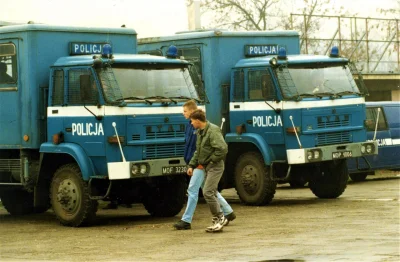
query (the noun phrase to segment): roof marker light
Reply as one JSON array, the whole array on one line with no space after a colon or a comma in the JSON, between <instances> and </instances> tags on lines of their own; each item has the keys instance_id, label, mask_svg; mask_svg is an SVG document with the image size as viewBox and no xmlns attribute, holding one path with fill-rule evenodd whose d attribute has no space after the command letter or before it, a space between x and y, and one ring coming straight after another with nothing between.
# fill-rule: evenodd
<instances>
[{"instance_id":1,"label":"roof marker light","mask_svg":"<svg viewBox=\"0 0 400 262\"><path fill-rule=\"evenodd\" d=\"M168 48L166 55L167 57L172 58L177 58L178 56L178 50L176 46L172 45Z\"/></svg>"},{"instance_id":2,"label":"roof marker light","mask_svg":"<svg viewBox=\"0 0 400 262\"><path fill-rule=\"evenodd\" d=\"M339 51L337 46L334 46L331 48L330 57L339 57Z\"/></svg>"},{"instance_id":3,"label":"roof marker light","mask_svg":"<svg viewBox=\"0 0 400 262\"><path fill-rule=\"evenodd\" d=\"M286 49L284 47L280 47L278 53L278 59L285 59L287 58L286 53Z\"/></svg>"},{"instance_id":4,"label":"roof marker light","mask_svg":"<svg viewBox=\"0 0 400 262\"><path fill-rule=\"evenodd\" d=\"M102 57L105 58L112 58L112 48L110 44L106 44L103 46L102 53Z\"/></svg>"}]
</instances>

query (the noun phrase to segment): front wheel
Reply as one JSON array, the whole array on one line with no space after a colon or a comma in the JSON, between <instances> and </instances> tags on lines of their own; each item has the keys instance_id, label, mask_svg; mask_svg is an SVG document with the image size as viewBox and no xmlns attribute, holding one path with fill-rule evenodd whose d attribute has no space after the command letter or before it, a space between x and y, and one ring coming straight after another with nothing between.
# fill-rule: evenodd
<instances>
[{"instance_id":1,"label":"front wheel","mask_svg":"<svg viewBox=\"0 0 400 262\"><path fill-rule=\"evenodd\" d=\"M58 169L55 173L51 184L50 193L51 203L55 214L62 225L76 227L88 224L94 220L97 209L97 201L90 200L87 182L83 180L79 166L76 164L66 164Z\"/></svg>"},{"instance_id":2,"label":"front wheel","mask_svg":"<svg viewBox=\"0 0 400 262\"><path fill-rule=\"evenodd\" d=\"M340 196L344 191L347 186L349 176L347 167L346 160L333 160L335 161L330 161L318 163L315 167L310 181L309 182L309 187L314 194L315 195L320 198L336 198Z\"/></svg>"},{"instance_id":3,"label":"front wheel","mask_svg":"<svg viewBox=\"0 0 400 262\"><path fill-rule=\"evenodd\" d=\"M258 205L258 206L267 204L271 202L274 196L276 190L277 182L271 179L268 166L265 165L263 157L257 152L250 152L242 155L239 158L235 168L235 183L237 192L241 201L248 205Z\"/></svg>"},{"instance_id":4,"label":"front wheel","mask_svg":"<svg viewBox=\"0 0 400 262\"><path fill-rule=\"evenodd\" d=\"M183 175L176 175L169 178L167 177L161 177L153 178L153 184L149 186L144 194L143 199L143 203L145 207L149 214L153 216L164 217L171 217L176 215L182 210L185 200L185 194L187 186L186 179Z\"/></svg>"}]
</instances>

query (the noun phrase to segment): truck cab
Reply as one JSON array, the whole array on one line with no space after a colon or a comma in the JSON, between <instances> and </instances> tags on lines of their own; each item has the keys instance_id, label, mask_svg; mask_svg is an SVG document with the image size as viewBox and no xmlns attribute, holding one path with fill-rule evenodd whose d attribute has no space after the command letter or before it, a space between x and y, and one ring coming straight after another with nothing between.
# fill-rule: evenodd
<instances>
[{"instance_id":1,"label":"truck cab","mask_svg":"<svg viewBox=\"0 0 400 262\"><path fill-rule=\"evenodd\" d=\"M34 25L0 27L0 60L7 64L12 80L0 84L0 197L6 209L12 214L22 214L46 211L51 205L61 224L68 226L78 226L90 223L95 217L98 200L117 200L121 203L143 203L150 214L158 216L173 216L180 212L185 200L186 178L186 167L183 159L185 127L187 123L182 114L182 105L189 99L202 100L194 83L190 62L178 59L173 48L167 57L136 54L136 32L130 29L63 27Z\"/></svg>"},{"instance_id":2,"label":"truck cab","mask_svg":"<svg viewBox=\"0 0 400 262\"><path fill-rule=\"evenodd\" d=\"M376 140L378 144L379 154L350 160L348 162L350 177L353 181L364 181L368 175L374 175L376 171L381 169L392 170L400 170L400 102L380 101L378 102L366 102L367 134L368 141Z\"/></svg>"},{"instance_id":3,"label":"truck cab","mask_svg":"<svg viewBox=\"0 0 400 262\"><path fill-rule=\"evenodd\" d=\"M209 101L206 105L207 117L210 121L219 124L225 119L224 131L229 150L226 162L226 169L221 188L235 187L241 200L248 205L262 205L270 203L273 199L278 182L289 182L308 181L313 194L321 198L335 198L340 196L347 186L348 174L346 160L353 157L377 154L377 141L367 142L365 123L365 96L367 92L360 76L347 59L340 57L337 47L333 47L330 55L300 55L299 34L293 31L248 32L215 31L184 32L171 36L140 39L138 48L140 53L165 53L165 47L173 44L183 51L179 53L197 66L204 84Z\"/></svg>"}]
</instances>

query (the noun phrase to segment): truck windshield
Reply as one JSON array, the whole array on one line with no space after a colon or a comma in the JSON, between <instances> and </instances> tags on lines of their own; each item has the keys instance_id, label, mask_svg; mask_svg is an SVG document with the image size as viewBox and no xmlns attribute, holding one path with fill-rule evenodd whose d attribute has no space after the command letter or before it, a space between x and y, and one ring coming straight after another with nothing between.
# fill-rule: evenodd
<instances>
[{"instance_id":1,"label":"truck windshield","mask_svg":"<svg viewBox=\"0 0 400 262\"><path fill-rule=\"evenodd\" d=\"M358 88L348 67L343 65L339 66L318 68L292 68L284 66L279 67L276 71L281 90L285 99L300 99L304 97L319 97L328 96L336 98L345 95L356 94L360 94L360 90Z\"/></svg>"},{"instance_id":2,"label":"truck windshield","mask_svg":"<svg viewBox=\"0 0 400 262\"><path fill-rule=\"evenodd\" d=\"M198 95L191 79L188 69L183 67L175 68L168 67L164 68L159 65L153 67L145 66L141 68L136 65L129 67L113 66L113 68L109 67L101 68L97 70L103 89L106 101L113 102L124 101L128 103L164 101L164 99L171 101L175 101L178 99L193 99L198 100Z\"/></svg>"}]
</instances>

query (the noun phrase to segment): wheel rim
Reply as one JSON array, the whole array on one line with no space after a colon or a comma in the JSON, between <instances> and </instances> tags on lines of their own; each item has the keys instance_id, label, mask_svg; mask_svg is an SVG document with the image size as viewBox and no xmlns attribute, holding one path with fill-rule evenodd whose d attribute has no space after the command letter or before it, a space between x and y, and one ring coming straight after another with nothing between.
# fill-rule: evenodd
<instances>
[{"instance_id":1,"label":"wheel rim","mask_svg":"<svg viewBox=\"0 0 400 262\"><path fill-rule=\"evenodd\" d=\"M257 169L257 168L252 165L246 165L243 169L240 176L240 180L241 184L246 192L247 193L251 195L254 195L258 190L259 186L260 186L258 182L259 180L259 173Z\"/></svg>"},{"instance_id":2,"label":"wheel rim","mask_svg":"<svg viewBox=\"0 0 400 262\"><path fill-rule=\"evenodd\" d=\"M80 197L78 188L76 184L70 179L64 179L59 185L57 192L57 200L60 205L64 211L71 214L76 212L78 209L80 201Z\"/></svg>"}]
</instances>

